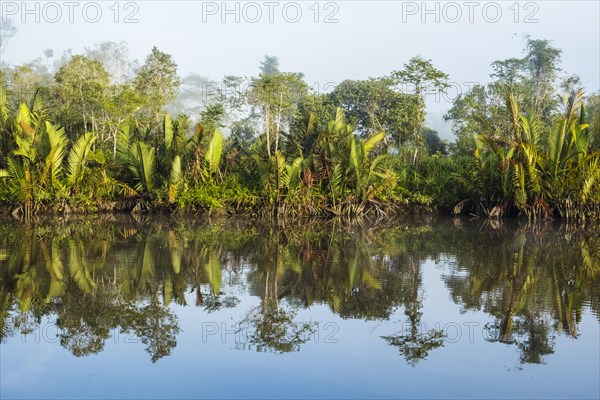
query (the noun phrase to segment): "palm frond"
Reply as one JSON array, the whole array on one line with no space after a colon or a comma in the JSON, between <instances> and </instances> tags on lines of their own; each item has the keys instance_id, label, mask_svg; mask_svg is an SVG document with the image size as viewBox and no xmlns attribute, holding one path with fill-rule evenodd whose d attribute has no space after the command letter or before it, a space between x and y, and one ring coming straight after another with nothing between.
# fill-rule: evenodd
<instances>
[{"instance_id":1,"label":"palm frond","mask_svg":"<svg viewBox=\"0 0 600 400\"><path fill-rule=\"evenodd\" d=\"M167 113L164 117L163 121L163 125L165 145L167 152L170 152L174 137L174 133L172 120L170 114Z\"/></svg>"},{"instance_id":2,"label":"palm frond","mask_svg":"<svg viewBox=\"0 0 600 400\"><path fill-rule=\"evenodd\" d=\"M59 182L59 176L62 171L62 162L65 154L65 150L68 140L64 131L64 128L57 128L47 121L46 122L46 132L48 137L50 148L49 152L46 158L45 166L40 179L40 183L44 185L48 175L50 179L50 187L56 188Z\"/></svg>"},{"instance_id":3,"label":"palm frond","mask_svg":"<svg viewBox=\"0 0 600 400\"><path fill-rule=\"evenodd\" d=\"M173 160L169 179L168 194L168 200L171 204L175 201L179 193L183 179L181 167L181 159L178 154Z\"/></svg>"},{"instance_id":4,"label":"palm frond","mask_svg":"<svg viewBox=\"0 0 600 400\"><path fill-rule=\"evenodd\" d=\"M302 157L297 157L292 163L292 164L287 166L287 173L289 181L288 182L288 187L290 191L295 191L300 181L300 177L303 159Z\"/></svg>"},{"instance_id":5,"label":"palm frond","mask_svg":"<svg viewBox=\"0 0 600 400\"><path fill-rule=\"evenodd\" d=\"M208 146L207 150L205 154L205 158L209 165L209 169L210 173L215 173L217 170L220 162L222 151L223 141L223 137L221 133L218 129L215 129Z\"/></svg>"},{"instance_id":6,"label":"palm frond","mask_svg":"<svg viewBox=\"0 0 600 400\"><path fill-rule=\"evenodd\" d=\"M154 190L155 170L155 153L153 148L145 143L138 141L133 144L130 149L129 166L130 171L133 173L137 183L135 188L138 192L142 192L149 194Z\"/></svg>"},{"instance_id":7,"label":"palm frond","mask_svg":"<svg viewBox=\"0 0 600 400\"><path fill-rule=\"evenodd\" d=\"M362 147L365 158L375 146L384 139L385 135L385 133L383 132L379 132L363 142Z\"/></svg>"},{"instance_id":8,"label":"palm frond","mask_svg":"<svg viewBox=\"0 0 600 400\"><path fill-rule=\"evenodd\" d=\"M88 132L79 138L72 147L68 157L68 181L71 187L76 190L84 175L85 168L91 147L98 136L94 133Z\"/></svg>"}]
</instances>

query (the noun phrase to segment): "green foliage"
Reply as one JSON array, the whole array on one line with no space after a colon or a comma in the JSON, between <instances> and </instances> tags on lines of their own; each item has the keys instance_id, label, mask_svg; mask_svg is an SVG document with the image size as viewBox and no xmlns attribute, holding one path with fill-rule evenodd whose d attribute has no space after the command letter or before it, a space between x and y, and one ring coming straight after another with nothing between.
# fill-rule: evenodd
<instances>
[{"instance_id":1,"label":"green foliage","mask_svg":"<svg viewBox=\"0 0 600 400\"><path fill-rule=\"evenodd\" d=\"M163 120L164 139L165 147L167 152L170 152L173 142L174 136L174 132L172 120L170 114L166 113Z\"/></svg>"},{"instance_id":2,"label":"green foliage","mask_svg":"<svg viewBox=\"0 0 600 400\"><path fill-rule=\"evenodd\" d=\"M209 142L208 147L205 154L205 159L208 164L208 170L210 174L214 174L217 172L221 158L223 146L223 136L217 128L213 134Z\"/></svg>"},{"instance_id":3,"label":"green foliage","mask_svg":"<svg viewBox=\"0 0 600 400\"><path fill-rule=\"evenodd\" d=\"M164 105L175 98L176 92L181 84L181 80L177 74L177 65L169 54L160 51L157 47L153 47L150 54L146 58L145 62L139 69L133 83L134 90L138 93L142 105L142 109L138 111L139 120L139 124L144 127L149 128L151 123L157 123L160 119Z\"/></svg>"},{"instance_id":4,"label":"green foliage","mask_svg":"<svg viewBox=\"0 0 600 400\"><path fill-rule=\"evenodd\" d=\"M155 156L154 149L145 143L137 141L133 144L130 149L128 161L129 163L128 167L133 174L136 181L135 187L138 192L151 195L155 187L155 176L156 172L155 167Z\"/></svg>"},{"instance_id":5,"label":"green foliage","mask_svg":"<svg viewBox=\"0 0 600 400\"><path fill-rule=\"evenodd\" d=\"M590 146L587 134L589 125L582 122L583 90L578 90L563 98L564 113L549 128L547 144L541 141L538 120L533 116L519 115L515 99L510 95L507 104L512 115L513 133L513 141L506 142L488 135L474 135L477 148L475 155L477 162L475 170L480 171L474 182L489 183L477 195L480 199L485 193L489 201L485 208L489 215L501 215L512 205L530 217L550 217L555 213L567 218L584 218L586 206L596 204L600 199L593 189L596 184L600 152L589 152Z\"/></svg>"},{"instance_id":6,"label":"green foliage","mask_svg":"<svg viewBox=\"0 0 600 400\"><path fill-rule=\"evenodd\" d=\"M77 140L71 149L68 158L68 176L67 174L68 183L73 190L73 191L77 191L79 185L83 179L85 171L85 168L92 144L93 144L97 137L95 133L86 133Z\"/></svg>"},{"instance_id":7,"label":"green foliage","mask_svg":"<svg viewBox=\"0 0 600 400\"><path fill-rule=\"evenodd\" d=\"M168 194L168 200L171 204L175 201L181 189L183 182L183 176L181 166L181 160L180 156L175 156L172 164L171 171L169 179Z\"/></svg>"},{"instance_id":8,"label":"green foliage","mask_svg":"<svg viewBox=\"0 0 600 400\"><path fill-rule=\"evenodd\" d=\"M561 52L547 41L528 39L523 57L496 61L492 65L492 83L478 86L458 97L445 118L452 120L457 142L450 145L425 126L425 94L434 90L440 93L448 87L448 76L434 67L431 61L414 56L400 69L383 77L344 81L326 95L310 90L301 73L280 72L277 57L264 57L259 75L251 78L228 76L202 106L187 104L204 79L192 76L195 88L187 84L178 106L171 104L181 84L173 57L154 48L134 75L127 75L129 64L123 44L103 43L81 55L68 58L53 78L46 69L34 63L0 71L0 202L9 205L16 214L28 216L40 210L59 211L103 209L236 211L295 217L307 215L342 217L373 213L379 217L404 211L408 207L450 209L459 202L458 210L494 216L525 214L531 216L582 218L599 214L599 96L576 92L558 101L555 97ZM164 114L165 107L191 110L192 116ZM566 77L561 87L572 88L579 82L574 76ZM165 286L164 298L170 298L172 286Z\"/></svg>"},{"instance_id":9,"label":"green foliage","mask_svg":"<svg viewBox=\"0 0 600 400\"><path fill-rule=\"evenodd\" d=\"M484 134L508 140L512 137L513 127L510 116L511 111L505 104L508 96L512 96L526 115L531 114L538 122L540 128L546 130L552 125L559 104L556 100L556 79L560 70L560 57L561 51L551 46L548 40L535 40L528 38L524 57L497 61L491 64L494 71L490 76L496 80L487 85L476 85L467 92L459 94L444 119L453 121L453 131L458 138L454 150L459 155L471 154L474 149L472 138L474 134Z\"/></svg>"},{"instance_id":10,"label":"green foliage","mask_svg":"<svg viewBox=\"0 0 600 400\"><path fill-rule=\"evenodd\" d=\"M417 110L415 109L416 103L412 95L395 90L393 80L388 78L372 78L367 80L355 81L347 80L340 83L328 96L328 102L343 109L349 122L356 126L359 135L363 137L382 131L386 133L386 142L399 146L411 137L413 129L413 115Z\"/></svg>"},{"instance_id":11,"label":"green foliage","mask_svg":"<svg viewBox=\"0 0 600 400\"><path fill-rule=\"evenodd\" d=\"M289 125L301 98L305 96L308 90L307 85L303 79L303 75L298 73L278 72L271 74L262 74L258 77L251 80L251 89L248 94L248 101L250 105L256 106L261 108L263 114L266 151L270 157L274 151L279 150L281 134L286 131Z\"/></svg>"},{"instance_id":12,"label":"green foliage","mask_svg":"<svg viewBox=\"0 0 600 400\"><path fill-rule=\"evenodd\" d=\"M63 128L58 129L47 121L46 122L46 132L48 136L49 150L46 160L45 165L40 178L40 183L45 186L46 184L46 179L50 179L48 185L52 189L60 187L60 179L62 171L62 164L65 153L65 149L68 143L68 140Z\"/></svg>"},{"instance_id":13,"label":"green foliage","mask_svg":"<svg viewBox=\"0 0 600 400\"><path fill-rule=\"evenodd\" d=\"M81 131L98 131L99 127L98 122L101 118L106 100L109 95L109 76L101 63L80 55L76 55L66 64L60 68L55 77L56 83L56 97L53 106L56 110L58 121L67 128L67 132L74 134ZM77 138L71 135L71 141Z\"/></svg>"}]
</instances>

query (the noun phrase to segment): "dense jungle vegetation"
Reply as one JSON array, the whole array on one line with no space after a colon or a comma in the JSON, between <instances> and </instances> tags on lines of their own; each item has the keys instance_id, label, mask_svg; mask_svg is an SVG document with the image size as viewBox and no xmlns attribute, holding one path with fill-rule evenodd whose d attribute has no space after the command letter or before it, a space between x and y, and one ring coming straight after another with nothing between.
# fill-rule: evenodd
<instances>
[{"instance_id":1,"label":"dense jungle vegetation","mask_svg":"<svg viewBox=\"0 0 600 400\"><path fill-rule=\"evenodd\" d=\"M180 79L174 58L154 47L143 63L129 60L126 43L100 42L79 56L68 52L54 60L53 50L47 50L44 57L18 67L3 63L0 75L0 202L2 209L22 218L41 212L138 211L263 214L268 215L340 217L370 214L382 216L417 210L439 210L493 217L521 215L530 218L597 219L600 215L600 93L584 92L577 76L565 75L561 69L561 51L546 40L528 39L522 56L492 63L490 83L474 85L457 96L445 118L452 123L456 141L449 144L425 125L426 97L450 89L451 78L424 58L415 57L387 76L344 81L325 93L308 85L302 73L280 71L277 57L265 56L256 77L225 76L222 82L210 82L195 74Z\"/></svg>"}]
</instances>

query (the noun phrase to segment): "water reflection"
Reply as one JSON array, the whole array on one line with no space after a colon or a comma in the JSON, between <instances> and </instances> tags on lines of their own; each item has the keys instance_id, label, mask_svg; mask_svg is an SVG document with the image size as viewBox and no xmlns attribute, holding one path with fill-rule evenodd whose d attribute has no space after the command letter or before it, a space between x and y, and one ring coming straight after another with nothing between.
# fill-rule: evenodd
<instances>
[{"instance_id":1,"label":"water reflection","mask_svg":"<svg viewBox=\"0 0 600 400\"><path fill-rule=\"evenodd\" d=\"M526 226L488 225L461 220L435 220L397 224L393 227L341 227L331 223L283 230L230 221L213 223L155 219L137 221L126 218L106 217L65 222L53 221L30 227L4 221L0 227L0 338L36 331L45 319L53 322L59 330L60 344L77 357L100 352L114 332L138 337L154 362L170 354L181 331L174 305L203 308L207 313L244 306L239 297L246 293L259 299L259 304L248 307L240 323L249 342L257 350L284 353L298 350L315 335L316 323L296 320L298 311L322 304L344 319L387 321L396 310L404 310L406 329L380 338L401 354L412 367L445 343L442 329L423 329L423 263L431 259L443 267L443 279L451 298L463 311L478 310L490 315L485 328L487 341L509 344L518 349L521 363L542 363L554 350L556 334L577 337L582 314L587 307L598 317L600 313L600 239L597 230L547 225ZM224 284L237 290L223 292Z\"/></svg>"}]
</instances>

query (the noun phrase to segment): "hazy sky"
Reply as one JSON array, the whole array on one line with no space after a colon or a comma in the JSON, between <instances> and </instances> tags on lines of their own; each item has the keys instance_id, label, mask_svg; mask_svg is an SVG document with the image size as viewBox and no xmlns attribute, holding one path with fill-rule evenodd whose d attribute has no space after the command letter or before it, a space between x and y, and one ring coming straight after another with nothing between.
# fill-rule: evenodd
<instances>
[{"instance_id":1,"label":"hazy sky","mask_svg":"<svg viewBox=\"0 0 600 400\"><path fill-rule=\"evenodd\" d=\"M321 88L331 83L383 75L400 68L411 56L419 55L431 59L436 67L449 74L454 86L446 96L438 99L428 97L428 121L445 137L449 137L448 128L440 120L458 91L465 91L474 82L487 83L491 70L490 63L496 60L522 56L525 34L537 39L550 39L555 47L561 48L564 73L579 74L587 91L600 91L600 1L458 1L454 2L416 1L258 1L254 2L148 1L76 1L30 2L0 0L1 19L10 18L19 30L2 55L4 61L19 65L42 55L45 49L52 48L57 56L67 49L77 53L99 41L128 41L131 55L142 62L153 45L174 56L182 76L192 72L218 81L225 75L251 76L258 73L258 63L265 54L279 56L281 70L303 72L308 83Z\"/></svg>"}]
</instances>

